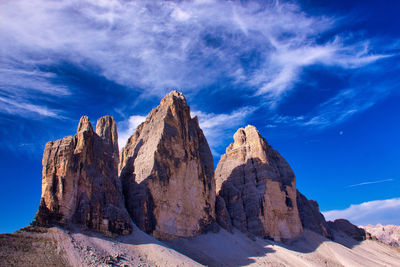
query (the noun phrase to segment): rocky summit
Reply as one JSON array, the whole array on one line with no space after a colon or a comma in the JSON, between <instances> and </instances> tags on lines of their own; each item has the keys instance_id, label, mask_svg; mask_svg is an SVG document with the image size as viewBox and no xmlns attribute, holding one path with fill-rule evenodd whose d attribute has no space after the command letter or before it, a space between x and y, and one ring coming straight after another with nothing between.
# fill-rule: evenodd
<instances>
[{"instance_id":1,"label":"rocky summit","mask_svg":"<svg viewBox=\"0 0 400 267\"><path fill-rule=\"evenodd\" d=\"M215 220L215 186L213 160L211 152L206 139L199 125L197 117L191 118L190 109L183 94L177 91L173 91L162 99L160 105L150 112L145 122L138 126L136 130L120 153L120 178L122 182L126 206L136 225L141 229L159 239L173 239L179 237L190 237L200 234L212 226Z\"/></svg>"},{"instance_id":2,"label":"rocky summit","mask_svg":"<svg viewBox=\"0 0 400 267\"><path fill-rule=\"evenodd\" d=\"M223 198L232 221L233 226L244 232L248 231L252 234L277 240L287 240L300 235L303 229L299 215L296 198L296 185L295 176L289 165L278 152L272 149L253 125L241 128L234 134L234 141L226 150L226 154L222 155L215 172L217 194Z\"/></svg>"},{"instance_id":3,"label":"rocky summit","mask_svg":"<svg viewBox=\"0 0 400 267\"><path fill-rule=\"evenodd\" d=\"M118 155L117 130L115 120L110 116L105 116L98 120L95 133L87 115L83 116L80 120L76 134L56 141L47 143L43 154L42 191L40 206L33 224L42 226L57 225L79 224L104 233L108 235L119 234L129 234L132 230L131 220L124 206L121 185L118 179Z\"/></svg>"}]
</instances>

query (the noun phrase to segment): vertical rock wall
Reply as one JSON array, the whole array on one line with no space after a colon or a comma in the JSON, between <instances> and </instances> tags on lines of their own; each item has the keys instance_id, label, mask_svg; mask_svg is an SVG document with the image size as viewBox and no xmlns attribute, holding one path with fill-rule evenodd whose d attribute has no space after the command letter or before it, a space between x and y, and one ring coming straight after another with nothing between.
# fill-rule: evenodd
<instances>
[{"instance_id":1,"label":"vertical rock wall","mask_svg":"<svg viewBox=\"0 0 400 267\"><path fill-rule=\"evenodd\" d=\"M215 186L213 160L207 141L198 123L197 117L191 118L190 110L182 93L173 91L164 98L159 105L150 112L145 122L141 124L130 138L120 154L120 175L127 208L138 227L158 238L165 239L194 236L206 230L215 220Z\"/></svg>"},{"instance_id":2,"label":"vertical rock wall","mask_svg":"<svg viewBox=\"0 0 400 267\"><path fill-rule=\"evenodd\" d=\"M234 142L229 146L219 162L215 172L217 193L225 202L233 225L242 231L247 231L258 236L272 238L276 240L284 240L294 238L302 232L302 227L297 207L296 196L296 184L294 174L290 167L277 151L273 150L260 135L254 126L248 126L244 129L240 128L234 135Z\"/></svg>"},{"instance_id":3,"label":"vertical rock wall","mask_svg":"<svg viewBox=\"0 0 400 267\"><path fill-rule=\"evenodd\" d=\"M96 134L87 116L83 116L79 123L77 132L75 136L69 136L57 141L47 143L45 149L42 162L43 163L42 194L39 210L35 217L34 224L47 226L55 224L64 225L71 223L81 224L87 227L110 235L115 234L129 234L132 230L130 218L124 206L121 186L118 176L118 149L116 124L112 116L104 116L97 121Z\"/></svg>"}]
</instances>

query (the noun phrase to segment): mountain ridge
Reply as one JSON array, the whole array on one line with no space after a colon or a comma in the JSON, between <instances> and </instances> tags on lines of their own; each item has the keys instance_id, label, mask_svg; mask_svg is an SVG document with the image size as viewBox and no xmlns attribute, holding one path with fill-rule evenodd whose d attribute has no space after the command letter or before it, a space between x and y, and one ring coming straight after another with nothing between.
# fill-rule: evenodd
<instances>
[{"instance_id":1,"label":"mountain ridge","mask_svg":"<svg viewBox=\"0 0 400 267\"><path fill-rule=\"evenodd\" d=\"M308 199L297 190L295 174L283 157L271 147L254 126L239 128L233 137L234 142L228 146L214 171L213 158L207 141L196 117L191 118L190 109L183 94L174 90L161 100L159 106L152 109L144 122L140 124L119 153L117 125L111 116L105 116L99 119L94 130L87 115L81 118L75 135L47 143L43 157L43 171L41 203L31 227L7 236L3 235L0 239L5 241L21 238L44 237L50 240L57 239L57 233L69 240L66 244L52 243L58 249L68 247L86 259L81 245L71 248L68 244L75 242L69 236L75 235L90 249L93 235L103 240L100 233L113 238L103 242L116 242L115 246L124 240L136 240L134 234L142 236L150 243L163 240L167 250L171 247L190 257L199 258L201 263L208 265L216 260L210 256L197 254L184 248L186 240L192 240L194 250L206 240L213 242L236 242L248 244L247 239L260 245L255 246L249 245L249 258L257 251L269 251L260 248L277 245L304 252L298 247L289 245L304 240L306 247L311 246L309 253L317 251L323 242L337 242L350 249L372 237L367 232L343 219L328 223L319 211L318 202ZM58 262L71 260L72 255L60 257L61 252L53 258ZM205 253L213 254L210 248L198 248ZM9 260L8 255L1 255L0 262ZM129 244L120 248L136 251ZM321 243L310 245L315 237ZM85 265L100 264L85 260ZM117 260L113 258L115 262L124 263L123 259ZM113 249L103 248L108 253ZM133 255L131 263L137 260ZM224 264L218 260L216 265Z\"/></svg>"}]
</instances>

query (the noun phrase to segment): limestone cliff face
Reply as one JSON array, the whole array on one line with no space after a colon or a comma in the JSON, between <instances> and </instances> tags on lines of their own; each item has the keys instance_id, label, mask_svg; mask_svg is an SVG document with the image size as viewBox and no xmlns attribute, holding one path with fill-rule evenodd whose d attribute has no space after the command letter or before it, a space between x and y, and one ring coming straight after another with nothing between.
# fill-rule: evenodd
<instances>
[{"instance_id":1,"label":"limestone cliff face","mask_svg":"<svg viewBox=\"0 0 400 267\"><path fill-rule=\"evenodd\" d=\"M240 128L234 135L234 142L226 149L226 153L221 158L215 172L217 194L224 199L232 221L232 225L243 231L247 231L258 236L272 238L276 240L284 240L294 238L302 232L302 227L298 211L296 199L296 188L295 175L288 164L277 151L273 150L261 136L254 126L248 126L244 129Z\"/></svg>"},{"instance_id":2,"label":"limestone cliff face","mask_svg":"<svg viewBox=\"0 0 400 267\"><path fill-rule=\"evenodd\" d=\"M308 229L326 237L332 239L332 235L327 223L324 217L320 212L318 203L313 200L308 200L304 195L297 191L297 204L301 221L303 228Z\"/></svg>"},{"instance_id":3,"label":"limestone cliff face","mask_svg":"<svg viewBox=\"0 0 400 267\"><path fill-rule=\"evenodd\" d=\"M368 233L366 234L370 233L370 235L374 237L378 240L389 245L400 248L400 226L396 225L384 225L379 224L375 225L371 225L361 226L359 227L363 229Z\"/></svg>"},{"instance_id":4,"label":"limestone cliff face","mask_svg":"<svg viewBox=\"0 0 400 267\"><path fill-rule=\"evenodd\" d=\"M131 136L120 154L120 178L122 182L127 209L138 227L158 238L165 239L173 239L179 237L189 237L199 234L215 220L215 186L213 162L211 153L205 137L199 126L197 117L191 118L190 110L182 93L173 91L164 98L159 105L150 112L145 122L138 126L135 133Z\"/></svg>"},{"instance_id":5,"label":"limestone cliff face","mask_svg":"<svg viewBox=\"0 0 400 267\"><path fill-rule=\"evenodd\" d=\"M121 186L118 176L118 149L116 125L114 119L110 116L101 117L97 123L97 134L93 129L88 117L83 116L80 121L76 135L66 137L56 141L47 143L43 154L42 193L40 206L35 218L34 224L46 226L56 224L65 225L71 223L82 224L90 228L110 235L115 234L128 234L132 231L132 227L129 215L124 206Z\"/></svg>"}]
</instances>

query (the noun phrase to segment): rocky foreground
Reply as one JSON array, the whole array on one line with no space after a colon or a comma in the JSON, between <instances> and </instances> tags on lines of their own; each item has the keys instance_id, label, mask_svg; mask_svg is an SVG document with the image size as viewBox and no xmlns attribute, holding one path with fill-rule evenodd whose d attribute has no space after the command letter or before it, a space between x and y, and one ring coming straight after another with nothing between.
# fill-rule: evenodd
<instances>
[{"instance_id":1,"label":"rocky foreground","mask_svg":"<svg viewBox=\"0 0 400 267\"><path fill-rule=\"evenodd\" d=\"M100 233L81 229L67 229L57 227L45 228L37 227L25 229L12 234L0 235L0 260L1 266L141 266L145 267L156 266L250 266L291 266L295 267L324 266L399 266L400 254L398 250L385 244L371 240L359 242L340 233L333 233L336 237L335 242L307 229L296 239L289 243L282 243L256 237L250 238L244 233L234 228L232 233L222 229L217 233L211 232L194 237L162 242L143 232L134 226L131 234L114 238L107 237Z\"/></svg>"},{"instance_id":2,"label":"rocky foreground","mask_svg":"<svg viewBox=\"0 0 400 267\"><path fill-rule=\"evenodd\" d=\"M194 266L200 264L211 266L265 265L280 266L360 265L367 266L392 265L400 260L399 252L383 244L372 241L370 235L364 230L343 219L327 223L316 202L308 199L297 190L295 174L283 157L267 143L253 125L238 129L214 172L213 158L206 139L199 125L197 117L190 117L190 109L182 93L173 91L162 99L159 106L152 110L145 121L136 129L119 154L117 126L112 116L104 116L97 121L95 131L88 117L82 116L76 134L47 144L43 156L42 191L40 206L32 225L13 234L0 235L0 265L35 266L49 265L54 266Z\"/></svg>"}]
</instances>

